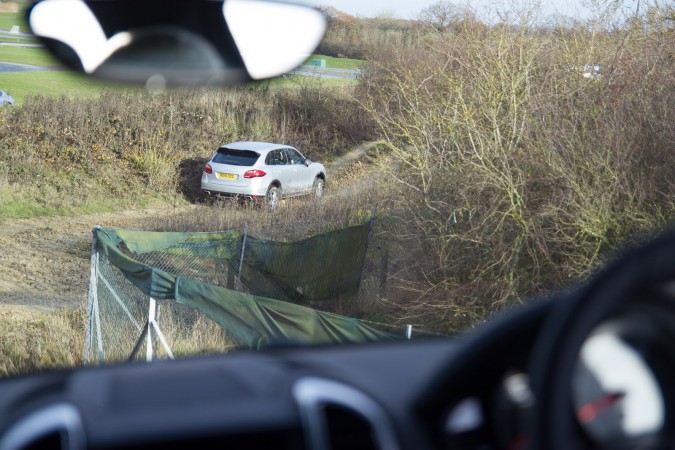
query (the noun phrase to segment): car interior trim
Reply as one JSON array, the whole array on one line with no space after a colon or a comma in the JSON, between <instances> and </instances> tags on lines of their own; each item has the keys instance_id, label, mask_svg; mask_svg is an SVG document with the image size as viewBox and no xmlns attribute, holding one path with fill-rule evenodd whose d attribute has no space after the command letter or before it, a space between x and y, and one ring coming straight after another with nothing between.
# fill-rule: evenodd
<instances>
[{"instance_id":1,"label":"car interior trim","mask_svg":"<svg viewBox=\"0 0 675 450\"><path fill-rule=\"evenodd\" d=\"M61 448L71 450L83 450L87 447L83 423L79 412L73 405L66 403L58 403L34 412L17 423L11 428L0 441L0 450L20 450L28 447L37 441L53 433L60 433L61 439Z\"/></svg>"},{"instance_id":2,"label":"car interior trim","mask_svg":"<svg viewBox=\"0 0 675 450\"><path fill-rule=\"evenodd\" d=\"M300 409L300 417L305 432L307 448L311 448L315 450L330 450L328 426L325 419L324 408L330 405L339 406L350 410L358 414L372 426L375 442L378 448L392 450L398 450L400 446L394 432L394 428L384 409L368 396L357 389L335 381L312 377L308 377L298 380L293 387L293 396Z\"/></svg>"}]
</instances>

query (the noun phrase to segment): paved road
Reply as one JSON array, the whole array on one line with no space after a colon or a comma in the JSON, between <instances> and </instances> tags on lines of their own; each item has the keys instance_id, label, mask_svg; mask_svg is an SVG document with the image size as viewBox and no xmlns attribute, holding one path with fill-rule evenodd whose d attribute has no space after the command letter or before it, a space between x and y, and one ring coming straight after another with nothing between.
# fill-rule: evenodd
<instances>
[{"instance_id":1,"label":"paved road","mask_svg":"<svg viewBox=\"0 0 675 450\"><path fill-rule=\"evenodd\" d=\"M44 46L40 44L21 43L1 42L0 43L0 47L10 47L31 48L43 48Z\"/></svg>"},{"instance_id":2,"label":"paved road","mask_svg":"<svg viewBox=\"0 0 675 450\"><path fill-rule=\"evenodd\" d=\"M33 37L33 34L28 32L13 32L9 29L0 28L0 34L8 34L11 36Z\"/></svg>"},{"instance_id":3,"label":"paved road","mask_svg":"<svg viewBox=\"0 0 675 450\"><path fill-rule=\"evenodd\" d=\"M30 65L12 63L4 62L0 62L0 73L17 72L31 72L49 70L49 68ZM43 46L39 44L26 43L16 42L18 43L6 42L0 42L0 47L6 46L7 47L36 48L42 48ZM32 36L32 34L23 32L15 33L9 33L9 30L0 29L0 34L7 37L26 36Z\"/></svg>"},{"instance_id":4,"label":"paved road","mask_svg":"<svg viewBox=\"0 0 675 450\"><path fill-rule=\"evenodd\" d=\"M13 72L31 72L48 70L48 68L44 67L35 66L22 64L11 63L5 62L0 62L0 73Z\"/></svg>"}]
</instances>

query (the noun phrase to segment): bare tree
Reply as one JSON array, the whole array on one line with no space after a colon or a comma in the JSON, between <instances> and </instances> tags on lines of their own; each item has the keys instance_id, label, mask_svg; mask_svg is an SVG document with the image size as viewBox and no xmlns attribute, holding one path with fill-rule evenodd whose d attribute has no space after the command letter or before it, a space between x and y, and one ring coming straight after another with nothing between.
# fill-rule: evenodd
<instances>
[{"instance_id":1,"label":"bare tree","mask_svg":"<svg viewBox=\"0 0 675 450\"><path fill-rule=\"evenodd\" d=\"M363 106L380 128L387 147L381 168L392 196L392 233L402 248L391 253L397 271L390 300L402 304L401 318L460 330L506 305L589 275L609 256L614 248L662 225L675 214L675 160L671 156L675 133L672 106L675 98L674 35L664 22L660 11L639 17L616 31L600 25L595 32L582 23L565 23L548 32L535 27L527 11L516 20L517 10L507 22L483 28L464 25L462 32L427 33L417 49L396 48L372 61L363 83ZM566 61L594 61L606 68L600 78L588 79L567 68Z\"/></svg>"},{"instance_id":2,"label":"bare tree","mask_svg":"<svg viewBox=\"0 0 675 450\"><path fill-rule=\"evenodd\" d=\"M421 11L418 17L420 21L427 24L441 32L445 31L454 24L462 23L475 17L473 13L468 7L457 5L446 0L439 0Z\"/></svg>"}]
</instances>

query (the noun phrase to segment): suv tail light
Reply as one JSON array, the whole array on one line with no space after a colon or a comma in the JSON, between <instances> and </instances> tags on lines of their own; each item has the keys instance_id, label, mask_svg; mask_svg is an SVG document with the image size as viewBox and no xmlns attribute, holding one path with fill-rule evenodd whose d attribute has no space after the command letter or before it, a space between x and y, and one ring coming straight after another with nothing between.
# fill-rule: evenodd
<instances>
[{"instance_id":1,"label":"suv tail light","mask_svg":"<svg viewBox=\"0 0 675 450\"><path fill-rule=\"evenodd\" d=\"M244 173L243 178L252 178L263 177L267 174L264 171L257 169L253 170L249 170Z\"/></svg>"},{"instance_id":2,"label":"suv tail light","mask_svg":"<svg viewBox=\"0 0 675 450\"><path fill-rule=\"evenodd\" d=\"M208 164L207 163L204 167L204 172L208 174L212 174L213 172L213 171L212 167Z\"/></svg>"}]
</instances>

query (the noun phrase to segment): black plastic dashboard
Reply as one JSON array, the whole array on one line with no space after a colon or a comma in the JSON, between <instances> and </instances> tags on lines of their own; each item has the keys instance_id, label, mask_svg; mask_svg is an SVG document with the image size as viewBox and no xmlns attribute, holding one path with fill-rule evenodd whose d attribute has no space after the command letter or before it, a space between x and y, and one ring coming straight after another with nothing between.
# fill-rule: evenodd
<instances>
[{"instance_id":1,"label":"black plastic dashboard","mask_svg":"<svg viewBox=\"0 0 675 450\"><path fill-rule=\"evenodd\" d=\"M258 353L243 352L220 356L39 374L0 382L0 445L3 450L22 449L55 431L67 436L72 448L110 449L125 448L163 448L219 446L226 448L355 448L353 443L363 441L364 448L436 448L443 443L442 415L449 402L467 393L477 393L498 374L501 361L494 360L478 372L492 374L485 378L467 372L467 364L455 371L451 362L463 353L465 358L470 357L469 347L486 338L508 345L514 354L523 354L528 349L510 345L504 338L506 330L500 324L491 331L461 338L376 344L364 346L275 348ZM23 436L15 436L23 423L51 409L55 415L63 415L69 407L76 413L75 426L56 422L42 430L32 423L32 430ZM457 387L435 393L439 373L449 374L441 384L457 379ZM372 438L358 437L359 429ZM520 339L515 331L513 344ZM505 353L503 363L511 360Z\"/></svg>"},{"instance_id":2,"label":"black plastic dashboard","mask_svg":"<svg viewBox=\"0 0 675 450\"><path fill-rule=\"evenodd\" d=\"M228 355L37 374L0 381L0 450L20 450L42 448L97 449L216 448L245 449L499 449L672 448L675 436L674 416L675 388L671 361L675 358L675 234L669 234L642 248L632 251L578 289L517 308L461 336L449 339L404 341L356 346L308 347L276 347L257 352L235 352Z\"/></svg>"}]
</instances>

